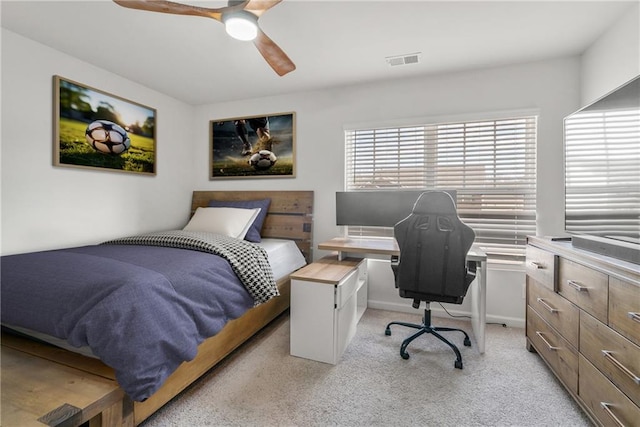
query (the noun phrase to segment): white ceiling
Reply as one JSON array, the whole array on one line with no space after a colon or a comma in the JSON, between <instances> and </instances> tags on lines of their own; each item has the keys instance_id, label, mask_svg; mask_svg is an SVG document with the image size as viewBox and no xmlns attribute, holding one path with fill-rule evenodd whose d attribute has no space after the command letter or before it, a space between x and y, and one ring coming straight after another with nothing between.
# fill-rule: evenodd
<instances>
[{"instance_id":1,"label":"white ceiling","mask_svg":"<svg viewBox=\"0 0 640 427\"><path fill-rule=\"evenodd\" d=\"M264 14L259 21L262 30L283 49L298 68L281 78L274 73L250 42L242 42L229 38L219 22L203 17L173 15L126 9L108 0L80 1L2 1L0 10L2 27L193 105L259 97L350 84L519 63L580 54L637 1L397 1L335 1L285 0ZM421 52L421 61L417 64L389 67L385 57ZM184 1L207 7L223 7L227 2L213 1Z\"/></svg>"}]
</instances>

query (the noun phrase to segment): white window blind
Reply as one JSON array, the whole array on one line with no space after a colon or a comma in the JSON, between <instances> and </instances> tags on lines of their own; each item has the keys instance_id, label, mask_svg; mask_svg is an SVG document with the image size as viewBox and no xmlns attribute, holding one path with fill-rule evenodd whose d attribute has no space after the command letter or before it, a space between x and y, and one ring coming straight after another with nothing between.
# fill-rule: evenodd
<instances>
[{"instance_id":1,"label":"white window blind","mask_svg":"<svg viewBox=\"0 0 640 427\"><path fill-rule=\"evenodd\" d=\"M537 118L532 116L503 119L375 129L350 130L346 132L346 191L426 189L457 189L458 214L476 233L476 240L493 259L522 260L527 235L535 234L536 165L535 158ZM348 233L381 234L376 229L350 229Z\"/></svg>"},{"instance_id":2,"label":"white window blind","mask_svg":"<svg viewBox=\"0 0 640 427\"><path fill-rule=\"evenodd\" d=\"M640 234L640 110L635 108L603 111L585 111L567 118L565 122L566 223L566 231L605 236L611 234L638 238Z\"/></svg>"}]
</instances>

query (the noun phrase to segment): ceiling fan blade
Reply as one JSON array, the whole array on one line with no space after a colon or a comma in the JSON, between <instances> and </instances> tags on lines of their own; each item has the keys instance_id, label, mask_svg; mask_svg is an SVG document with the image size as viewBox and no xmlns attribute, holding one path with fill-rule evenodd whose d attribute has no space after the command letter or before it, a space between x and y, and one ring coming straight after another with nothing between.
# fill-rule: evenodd
<instances>
[{"instance_id":1,"label":"ceiling fan blade","mask_svg":"<svg viewBox=\"0 0 640 427\"><path fill-rule=\"evenodd\" d=\"M249 11L259 17L265 12L269 9L273 7L283 0L249 0L247 4L244 6L244 10Z\"/></svg>"},{"instance_id":2,"label":"ceiling fan blade","mask_svg":"<svg viewBox=\"0 0 640 427\"><path fill-rule=\"evenodd\" d=\"M279 46L278 46L260 29L258 29L258 34L254 41L254 44L267 62L280 77L296 69L295 65Z\"/></svg>"},{"instance_id":3,"label":"ceiling fan blade","mask_svg":"<svg viewBox=\"0 0 640 427\"><path fill-rule=\"evenodd\" d=\"M183 15L200 16L212 18L221 22L222 13L231 12L237 10L241 10L249 1L244 1L236 6L221 8L206 8L185 4L162 0L112 0L116 3L121 6L133 9Z\"/></svg>"},{"instance_id":4,"label":"ceiling fan blade","mask_svg":"<svg viewBox=\"0 0 640 427\"><path fill-rule=\"evenodd\" d=\"M244 10L259 17L266 11L278 4L282 0L230 0L227 7L221 8L206 8L164 0L112 0L117 4L123 7L140 10L173 14L209 17L222 22L223 15ZM259 27L254 44L267 62L280 77L296 69L295 65L279 46L274 43Z\"/></svg>"}]
</instances>

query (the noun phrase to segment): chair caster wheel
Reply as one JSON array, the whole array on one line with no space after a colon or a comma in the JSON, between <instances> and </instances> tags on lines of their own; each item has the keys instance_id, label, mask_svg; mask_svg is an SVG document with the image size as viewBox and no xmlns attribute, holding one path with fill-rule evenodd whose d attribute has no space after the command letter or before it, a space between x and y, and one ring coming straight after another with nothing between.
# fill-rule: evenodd
<instances>
[{"instance_id":1,"label":"chair caster wheel","mask_svg":"<svg viewBox=\"0 0 640 427\"><path fill-rule=\"evenodd\" d=\"M471 342L469 338L467 336L464 340L464 346L468 346L467 347L471 346Z\"/></svg>"},{"instance_id":2,"label":"chair caster wheel","mask_svg":"<svg viewBox=\"0 0 640 427\"><path fill-rule=\"evenodd\" d=\"M458 369L463 369L463 365L462 361L456 360L454 363L454 367Z\"/></svg>"},{"instance_id":3,"label":"chair caster wheel","mask_svg":"<svg viewBox=\"0 0 640 427\"><path fill-rule=\"evenodd\" d=\"M409 354L405 352L406 353L401 353L401 357L405 360L409 359L410 355Z\"/></svg>"},{"instance_id":4,"label":"chair caster wheel","mask_svg":"<svg viewBox=\"0 0 640 427\"><path fill-rule=\"evenodd\" d=\"M387 327L385 330L385 334L386 336L390 336L391 335L391 331L390 328Z\"/></svg>"}]
</instances>

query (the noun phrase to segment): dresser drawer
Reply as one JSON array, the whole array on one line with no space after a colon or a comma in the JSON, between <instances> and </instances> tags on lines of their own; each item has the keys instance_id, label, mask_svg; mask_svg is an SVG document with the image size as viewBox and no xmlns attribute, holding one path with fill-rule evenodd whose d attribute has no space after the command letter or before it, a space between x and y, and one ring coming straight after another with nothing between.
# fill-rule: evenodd
<instances>
[{"instance_id":1,"label":"dresser drawer","mask_svg":"<svg viewBox=\"0 0 640 427\"><path fill-rule=\"evenodd\" d=\"M604 323L607 323L608 299L608 276L585 266L563 258L559 260L558 275L558 292L565 297Z\"/></svg>"},{"instance_id":2,"label":"dresser drawer","mask_svg":"<svg viewBox=\"0 0 640 427\"><path fill-rule=\"evenodd\" d=\"M580 355L579 360L579 396L583 402L591 411L594 416L605 426L640 426L640 409L628 397L612 384L590 362Z\"/></svg>"},{"instance_id":3,"label":"dresser drawer","mask_svg":"<svg viewBox=\"0 0 640 427\"><path fill-rule=\"evenodd\" d=\"M636 344L640 346L640 286L612 277L609 278L609 326Z\"/></svg>"},{"instance_id":4,"label":"dresser drawer","mask_svg":"<svg viewBox=\"0 0 640 427\"><path fill-rule=\"evenodd\" d=\"M583 312L580 316L580 352L636 404L640 406L640 347L631 342L594 318Z\"/></svg>"},{"instance_id":5,"label":"dresser drawer","mask_svg":"<svg viewBox=\"0 0 640 427\"><path fill-rule=\"evenodd\" d=\"M557 257L552 253L527 244L526 251L526 274L530 277L534 278L536 281L552 290L556 290L555 283Z\"/></svg>"},{"instance_id":6,"label":"dresser drawer","mask_svg":"<svg viewBox=\"0 0 640 427\"><path fill-rule=\"evenodd\" d=\"M527 277L527 297L528 305L534 309L541 317L555 329L574 347L578 348L579 316L579 309L571 302L539 283L531 277Z\"/></svg>"},{"instance_id":7,"label":"dresser drawer","mask_svg":"<svg viewBox=\"0 0 640 427\"><path fill-rule=\"evenodd\" d=\"M577 350L564 339L550 326L529 306L527 309L527 336L537 351L547 362L554 372L572 393L577 394L578 380L578 355Z\"/></svg>"}]
</instances>

